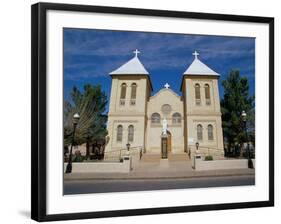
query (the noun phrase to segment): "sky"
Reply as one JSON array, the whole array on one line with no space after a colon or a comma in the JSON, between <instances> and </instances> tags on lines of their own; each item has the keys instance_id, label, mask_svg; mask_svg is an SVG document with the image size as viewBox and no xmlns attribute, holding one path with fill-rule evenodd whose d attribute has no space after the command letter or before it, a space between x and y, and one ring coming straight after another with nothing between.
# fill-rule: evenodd
<instances>
[{"instance_id":1,"label":"sky","mask_svg":"<svg viewBox=\"0 0 281 224\"><path fill-rule=\"evenodd\" d=\"M181 96L180 87L182 75L195 58L192 54L195 50L200 54L198 58L216 72L220 74L219 87L220 97L223 97L223 88L220 81L225 80L231 69L236 69L240 70L240 75L248 77L250 85L250 94L253 95L255 91L255 39L246 37L213 36L205 35L160 33L144 32L116 31L88 29L64 28L64 98L70 101L70 92L74 85L82 89L85 84L101 85L107 96L110 96L111 80L109 73L122 65L134 57L133 51L137 49L141 52L138 56L143 65L150 74L153 87L152 96L163 87L165 83L169 83L171 89Z\"/></svg>"}]
</instances>

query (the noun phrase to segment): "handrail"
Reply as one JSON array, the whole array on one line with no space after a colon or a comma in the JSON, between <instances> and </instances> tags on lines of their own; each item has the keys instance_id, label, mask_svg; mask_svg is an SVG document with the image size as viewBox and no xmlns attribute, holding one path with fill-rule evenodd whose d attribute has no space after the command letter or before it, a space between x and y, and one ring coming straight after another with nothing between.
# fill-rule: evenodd
<instances>
[{"instance_id":1,"label":"handrail","mask_svg":"<svg viewBox=\"0 0 281 224\"><path fill-rule=\"evenodd\" d=\"M210 156L212 153L214 157L215 156L222 154L223 152L224 154L224 150L222 149L212 147L204 146L199 146L197 151L197 147L194 145L190 145L192 146L188 146L188 150L190 150L190 153L196 153L194 152L200 151L200 153L204 156Z\"/></svg>"},{"instance_id":2,"label":"handrail","mask_svg":"<svg viewBox=\"0 0 281 224\"><path fill-rule=\"evenodd\" d=\"M143 148L142 146L133 146L135 147L130 147L129 150L125 148L122 148L115 150L104 152L104 156L105 160L114 160L119 161L121 160L123 155L128 152L129 152L130 155L133 155L136 150L138 153L138 149L140 154L139 157L140 155L140 159L142 154Z\"/></svg>"},{"instance_id":3,"label":"handrail","mask_svg":"<svg viewBox=\"0 0 281 224\"><path fill-rule=\"evenodd\" d=\"M198 148L200 151L200 148L210 149L220 151L224 151L224 149L215 148L206 146L199 146ZM194 145L189 145L191 146L187 146L190 147L195 148L196 150L196 146Z\"/></svg>"},{"instance_id":4,"label":"handrail","mask_svg":"<svg viewBox=\"0 0 281 224\"><path fill-rule=\"evenodd\" d=\"M128 151L126 148L119 148L121 149L112 150L104 153L116 152L119 152L120 150L124 150ZM130 151L133 149L133 150L139 148L144 148L141 146L133 146L135 147L130 147L129 151Z\"/></svg>"}]
</instances>

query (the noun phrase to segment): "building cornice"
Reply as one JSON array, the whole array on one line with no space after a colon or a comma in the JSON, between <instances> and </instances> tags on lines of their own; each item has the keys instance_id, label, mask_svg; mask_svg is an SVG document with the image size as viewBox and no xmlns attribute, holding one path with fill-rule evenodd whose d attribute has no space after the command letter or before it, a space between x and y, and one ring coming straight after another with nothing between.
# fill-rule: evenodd
<instances>
[{"instance_id":1,"label":"building cornice","mask_svg":"<svg viewBox=\"0 0 281 224\"><path fill-rule=\"evenodd\" d=\"M123 113L121 112L112 112L107 115L113 117L113 116L117 117L115 116L122 117L129 117L127 116L132 117L142 117L147 115L144 113L138 113L132 112L130 113L127 111Z\"/></svg>"},{"instance_id":2,"label":"building cornice","mask_svg":"<svg viewBox=\"0 0 281 224\"><path fill-rule=\"evenodd\" d=\"M208 80L217 79L218 81L219 77L220 76L210 75L183 75L182 78L180 89L180 91L184 92L183 91L183 87L185 78L186 79L190 79L205 80L203 79Z\"/></svg>"},{"instance_id":3,"label":"building cornice","mask_svg":"<svg viewBox=\"0 0 281 224\"><path fill-rule=\"evenodd\" d=\"M187 116L220 116L222 115L221 112L213 112L205 111L207 112L201 111L200 112L198 111L196 112L188 112L184 115Z\"/></svg>"}]
</instances>

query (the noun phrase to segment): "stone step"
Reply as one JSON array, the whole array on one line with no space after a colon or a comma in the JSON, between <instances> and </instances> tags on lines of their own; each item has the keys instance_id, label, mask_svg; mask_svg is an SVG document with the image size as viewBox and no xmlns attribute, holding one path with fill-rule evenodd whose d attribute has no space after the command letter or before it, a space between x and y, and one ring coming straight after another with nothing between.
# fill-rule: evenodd
<instances>
[{"instance_id":1,"label":"stone step","mask_svg":"<svg viewBox=\"0 0 281 224\"><path fill-rule=\"evenodd\" d=\"M190 160L188 154L186 153L180 153L172 154L172 153L168 155L169 162L170 161L186 161Z\"/></svg>"},{"instance_id":2,"label":"stone step","mask_svg":"<svg viewBox=\"0 0 281 224\"><path fill-rule=\"evenodd\" d=\"M161 155L160 154L144 153L141 160L143 162L159 162L161 158Z\"/></svg>"},{"instance_id":3,"label":"stone step","mask_svg":"<svg viewBox=\"0 0 281 224\"><path fill-rule=\"evenodd\" d=\"M186 161L190 160L187 153L178 153L172 154L174 153L169 153L168 156L168 160L171 161ZM141 161L144 162L159 162L161 158L161 154L158 154L147 153L143 154Z\"/></svg>"}]
</instances>

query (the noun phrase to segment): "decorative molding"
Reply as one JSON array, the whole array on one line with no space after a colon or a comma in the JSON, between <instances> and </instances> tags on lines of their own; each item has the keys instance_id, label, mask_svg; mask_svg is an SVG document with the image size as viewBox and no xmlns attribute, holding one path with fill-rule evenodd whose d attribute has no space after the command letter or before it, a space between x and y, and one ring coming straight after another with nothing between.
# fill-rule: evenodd
<instances>
[{"instance_id":1,"label":"decorative molding","mask_svg":"<svg viewBox=\"0 0 281 224\"><path fill-rule=\"evenodd\" d=\"M170 89L163 88L160 90L159 91L149 98L149 100L156 98L161 92L165 91L169 91L170 92L178 98L179 98L180 101L182 101L181 96L180 96L171 89L169 88Z\"/></svg>"},{"instance_id":2,"label":"decorative molding","mask_svg":"<svg viewBox=\"0 0 281 224\"><path fill-rule=\"evenodd\" d=\"M138 120L115 120L112 122L117 123L138 123Z\"/></svg>"},{"instance_id":3,"label":"decorative molding","mask_svg":"<svg viewBox=\"0 0 281 224\"><path fill-rule=\"evenodd\" d=\"M168 124L170 128L171 127L182 127L182 123L179 123L175 124Z\"/></svg>"},{"instance_id":4,"label":"decorative molding","mask_svg":"<svg viewBox=\"0 0 281 224\"><path fill-rule=\"evenodd\" d=\"M151 123L151 127L162 127L161 123Z\"/></svg>"},{"instance_id":5,"label":"decorative molding","mask_svg":"<svg viewBox=\"0 0 281 224\"><path fill-rule=\"evenodd\" d=\"M205 111L207 112L203 111L200 111L202 112L193 113L195 112L190 113L190 112L185 115L186 117L199 116L217 116L221 117L222 113L221 115L221 112L211 112Z\"/></svg>"},{"instance_id":6,"label":"decorative molding","mask_svg":"<svg viewBox=\"0 0 281 224\"><path fill-rule=\"evenodd\" d=\"M124 113L113 112L115 113L109 113L108 116L113 117L129 117L127 116L132 117L142 117L147 115L144 113L138 113L130 112L130 114L127 110L126 113L127 111L126 115L124 111Z\"/></svg>"},{"instance_id":7,"label":"decorative molding","mask_svg":"<svg viewBox=\"0 0 281 224\"><path fill-rule=\"evenodd\" d=\"M212 122L216 123L216 120L200 120L196 119L192 121L195 123L195 122L204 123Z\"/></svg>"}]
</instances>

